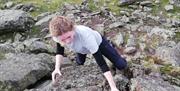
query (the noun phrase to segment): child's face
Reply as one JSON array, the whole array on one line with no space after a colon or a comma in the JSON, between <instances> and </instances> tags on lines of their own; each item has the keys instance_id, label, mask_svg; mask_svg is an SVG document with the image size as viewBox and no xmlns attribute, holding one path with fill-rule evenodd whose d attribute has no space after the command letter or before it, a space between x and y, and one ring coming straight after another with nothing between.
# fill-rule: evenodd
<instances>
[{"instance_id":1,"label":"child's face","mask_svg":"<svg viewBox=\"0 0 180 91\"><path fill-rule=\"evenodd\" d=\"M53 38L54 41L59 42L63 44L69 44L73 41L74 37L74 31L69 31L65 33L60 36L54 37Z\"/></svg>"}]
</instances>

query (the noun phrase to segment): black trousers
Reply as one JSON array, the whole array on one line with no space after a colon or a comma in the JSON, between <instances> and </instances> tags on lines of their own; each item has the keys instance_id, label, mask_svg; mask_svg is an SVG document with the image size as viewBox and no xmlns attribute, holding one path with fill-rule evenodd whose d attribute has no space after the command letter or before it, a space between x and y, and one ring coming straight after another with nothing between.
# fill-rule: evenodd
<instances>
[{"instance_id":1,"label":"black trousers","mask_svg":"<svg viewBox=\"0 0 180 91\"><path fill-rule=\"evenodd\" d=\"M116 51L112 45L110 45L110 44L105 37L102 37L102 43L101 43L97 52L93 54L94 58L95 58L97 63L103 72L109 71L109 68L106 63L102 55L103 55L109 59L115 66L117 68L120 70L126 68L127 64L127 61L119 55L117 51ZM83 54L77 53L76 57L76 61L79 65L83 65L84 63L86 58L86 54Z\"/></svg>"}]
</instances>

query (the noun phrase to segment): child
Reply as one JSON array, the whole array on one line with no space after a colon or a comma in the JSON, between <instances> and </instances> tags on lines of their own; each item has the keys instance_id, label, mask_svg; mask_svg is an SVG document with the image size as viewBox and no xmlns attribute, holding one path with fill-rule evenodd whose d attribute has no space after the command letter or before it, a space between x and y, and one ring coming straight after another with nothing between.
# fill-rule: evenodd
<instances>
[{"instance_id":1,"label":"child","mask_svg":"<svg viewBox=\"0 0 180 91\"><path fill-rule=\"evenodd\" d=\"M110 86L111 90L112 91L119 91L116 86L111 73L103 57L103 55L109 59L119 70L122 69L124 69L127 65L127 64L126 60L121 57L117 52L108 42L105 37L101 36L97 31L95 31L88 27L81 25L75 25L72 21L65 17L61 16L57 16L53 18L52 19L49 24L49 28L52 38L57 44L56 60L55 69L52 73L52 81L55 82L55 74L57 74L62 75L60 71L60 64L61 64L63 60L64 48L63 46L67 46L68 47L77 53L76 57L76 61L79 65L83 65L85 61L86 57L86 54L92 54L96 60L97 63L101 69Z\"/></svg>"}]
</instances>

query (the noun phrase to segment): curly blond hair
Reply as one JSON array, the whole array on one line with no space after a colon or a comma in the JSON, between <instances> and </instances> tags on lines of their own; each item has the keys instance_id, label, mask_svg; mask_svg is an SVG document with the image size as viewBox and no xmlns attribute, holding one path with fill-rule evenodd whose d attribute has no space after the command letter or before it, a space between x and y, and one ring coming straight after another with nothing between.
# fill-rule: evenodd
<instances>
[{"instance_id":1,"label":"curly blond hair","mask_svg":"<svg viewBox=\"0 0 180 91\"><path fill-rule=\"evenodd\" d=\"M74 26L74 22L72 21L66 17L62 16L57 16L53 17L49 23L49 29L51 36L58 36L63 34L64 33L69 32L67 31L72 31Z\"/></svg>"}]
</instances>

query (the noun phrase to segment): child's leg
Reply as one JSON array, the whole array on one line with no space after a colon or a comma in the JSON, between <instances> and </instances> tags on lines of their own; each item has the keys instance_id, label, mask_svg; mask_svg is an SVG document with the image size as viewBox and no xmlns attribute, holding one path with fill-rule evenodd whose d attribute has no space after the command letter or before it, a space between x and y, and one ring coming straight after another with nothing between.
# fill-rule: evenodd
<instances>
[{"instance_id":1,"label":"child's leg","mask_svg":"<svg viewBox=\"0 0 180 91\"><path fill-rule=\"evenodd\" d=\"M82 65L84 64L86 58L86 54L77 53L76 55L76 59L75 59L77 63L77 64Z\"/></svg>"},{"instance_id":2,"label":"child's leg","mask_svg":"<svg viewBox=\"0 0 180 91\"><path fill-rule=\"evenodd\" d=\"M101 53L106 57L120 70L126 68L127 64L127 61L119 55L117 51L112 47L106 39L104 36L101 44L100 47L100 49Z\"/></svg>"}]
</instances>

